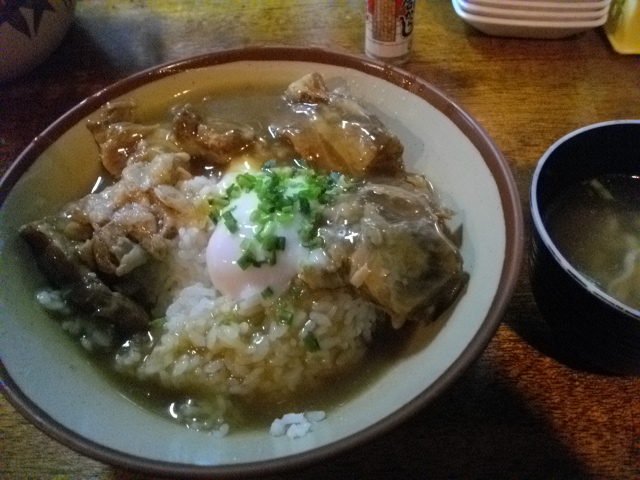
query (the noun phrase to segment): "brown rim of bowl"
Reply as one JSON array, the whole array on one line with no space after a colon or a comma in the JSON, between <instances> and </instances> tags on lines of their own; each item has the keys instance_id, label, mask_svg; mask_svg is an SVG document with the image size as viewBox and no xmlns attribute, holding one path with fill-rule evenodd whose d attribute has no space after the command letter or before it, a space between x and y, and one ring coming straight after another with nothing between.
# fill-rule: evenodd
<instances>
[{"instance_id":1,"label":"brown rim of bowl","mask_svg":"<svg viewBox=\"0 0 640 480\"><path fill-rule=\"evenodd\" d=\"M410 73L366 58L315 48L293 47L257 47L216 52L160 65L130 76L90 96L60 118L35 139L15 161L0 182L0 207L18 180L45 150L72 126L109 101L147 83L190 69L243 61L295 61L334 65L360 71L385 80L421 97L448 117L466 135L481 154L497 183L504 213L506 236L505 259L496 295L480 329L458 359L431 385L415 398L385 418L357 433L324 446L287 457L236 465L222 465L200 466L151 460L121 452L88 440L55 421L21 392L8 373L0 358L0 383L4 385L3 392L16 409L40 429L61 443L85 455L106 463L129 469L166 476L186 475L231 477L271 473L302 466L317 461L358 445L399 424L430 402L441 392L448 388L484 350L496 331L518 280L524 248L524 228L520 197L510 169L501 153L488 134L472 117L434 86Z\"/></svg>"}]
</instances>

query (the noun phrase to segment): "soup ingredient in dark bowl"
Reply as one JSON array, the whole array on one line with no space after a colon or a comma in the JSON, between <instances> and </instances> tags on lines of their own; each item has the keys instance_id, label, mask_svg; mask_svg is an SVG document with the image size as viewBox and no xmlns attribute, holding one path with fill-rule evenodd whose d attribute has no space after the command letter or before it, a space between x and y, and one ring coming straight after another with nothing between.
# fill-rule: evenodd
<instances>
[{"instance_id":1,"label":"soup ingredient in dark bowl","mask_svg":"<svg viewBox=\"0 0 640 480\"><path fill-rule=\"evenodd\" d=\"M608 175L584 181L574 185L554 201L547 214L547 224L550 236L560 251L574 267L604 291L616 299L632 308L640 310L640 177L621 175Z\"/></svg>"}]
</instances>

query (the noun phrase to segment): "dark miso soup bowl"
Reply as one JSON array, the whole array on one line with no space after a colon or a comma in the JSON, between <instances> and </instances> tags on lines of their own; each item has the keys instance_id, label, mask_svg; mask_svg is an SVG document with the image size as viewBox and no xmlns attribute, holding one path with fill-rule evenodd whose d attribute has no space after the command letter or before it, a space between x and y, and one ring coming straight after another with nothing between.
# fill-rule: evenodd
<instances>
[{"instance_id":1,"label":"dark miso soup bowl","mask_svg":"<svg viewBox=\"0 0 640 480\"><path fill-rule=\"evenodd\" d=\"M567 356L577 365L604 373L640 375L640 312L609 296L583 275L563 256L549 235L546 222L550 206L570 185L599 176L611 174L640 175L640 120L621 120L600 123L582 128L561 138L542 156L535 170L531 186L532 242L530 257L530 276L533 295L544 318L565 348Z\"/></svg>"}]
</instances>

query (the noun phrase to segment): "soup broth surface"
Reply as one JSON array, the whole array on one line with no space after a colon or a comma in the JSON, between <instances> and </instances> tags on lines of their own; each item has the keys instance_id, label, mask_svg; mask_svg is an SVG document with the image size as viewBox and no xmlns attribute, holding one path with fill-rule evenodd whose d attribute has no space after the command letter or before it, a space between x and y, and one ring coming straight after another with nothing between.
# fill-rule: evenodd
<instances>
[{"instance_id":1,"label":"soup broth surface","mask_svg":"<svg viewBox=\"0 0 640 480\"><path fill-rule=\"evenodd\" d=\"M640 310L640 176L608 175L581 182L572 186L555 200L547 214L546 220L549 234L562 254L576 269L609 295L634 309Z\"/></svg>"}]
</instances>

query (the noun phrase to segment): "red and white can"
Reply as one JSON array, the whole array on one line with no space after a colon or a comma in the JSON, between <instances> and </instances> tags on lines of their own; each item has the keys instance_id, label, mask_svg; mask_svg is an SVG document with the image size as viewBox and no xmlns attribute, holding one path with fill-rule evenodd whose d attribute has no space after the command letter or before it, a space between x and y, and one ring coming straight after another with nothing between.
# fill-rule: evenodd
<instances>
[{"instance_id":1,"label":"red and white can","mask_svg":"<svg viewBox=\"0 0 640 480\"><path fill-rule=\"evenodd\" d=\"M365 52L370 57L391 63L398 64L406 62L410 56L415 8L415 0L368 0L366 21Z\"/></svg>"}]
</instances>

